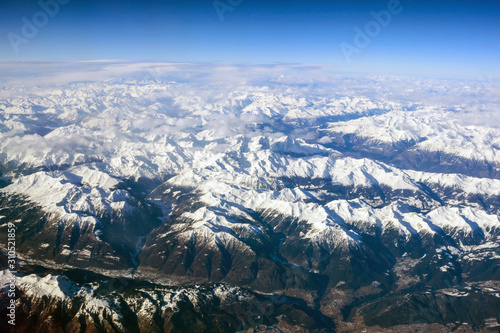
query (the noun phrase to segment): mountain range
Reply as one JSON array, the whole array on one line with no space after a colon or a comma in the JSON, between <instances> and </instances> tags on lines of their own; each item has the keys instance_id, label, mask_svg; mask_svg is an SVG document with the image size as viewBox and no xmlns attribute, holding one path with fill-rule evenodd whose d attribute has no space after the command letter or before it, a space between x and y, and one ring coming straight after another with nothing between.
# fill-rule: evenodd
<instances>
[{"instance_id":1,"label":"mountain range","mask_svg":"<svg viewBox=\"0 0 500 333\"><path fill-rule=\"evenodd\" d=\"M500 323L500 128L492 122L469 122L470 117L486 115L491 105L480 105L476 114L467 103L412 99L357 90L333 91L312 85L305 87L278 79L273 81L248 83L229 88L222 85L175 81L139 80L110 80L34 87L5 86L0 95L0 238L7 239L7 223L16 225L17 273L6 270L7 250L2 241L2 282L17 277L17 332L331 332L498 331ZM2 303L7 305L7 282L3 282Z\"/></svg>"}]
</instances>

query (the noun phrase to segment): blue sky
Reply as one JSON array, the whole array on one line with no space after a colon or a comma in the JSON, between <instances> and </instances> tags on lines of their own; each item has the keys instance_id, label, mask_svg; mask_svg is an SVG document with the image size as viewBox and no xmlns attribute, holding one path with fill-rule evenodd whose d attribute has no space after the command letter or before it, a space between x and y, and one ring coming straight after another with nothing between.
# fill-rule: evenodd
<instances>
[{"instance_id":1,"label":"blue sky","mask_svg":"<svg viewBox=\"0 0 500 333\"><path fill-rule=\"evenodd\" d=\"M57 13L43 22L44 14L37 15L42 9L37 1L6 1L0 3L0 59L72 60L125 59L137 61L209 62L245 64L276 63L305 63L328 64L333 70L347 72L352 71L476 78L491 75L496 79L500 78L500 1L446 1L400 0L399 13L391 15L390 22L373 34L368 45L359 48L355 43L355 26L364 32L367 24L374 21L371 11L387 10L389 1L360 1L312 0L306 1L220 0L229 10L224 12L222 21L212 0L101 1L95 0L62 0ZM25 22L33 23L37 18L40 26L35 33L23 34ZM357 48L357 52L345 57L341 45L349 45ZM41 0L47 3L57 0Z\"/></svg>"}]
</instances>

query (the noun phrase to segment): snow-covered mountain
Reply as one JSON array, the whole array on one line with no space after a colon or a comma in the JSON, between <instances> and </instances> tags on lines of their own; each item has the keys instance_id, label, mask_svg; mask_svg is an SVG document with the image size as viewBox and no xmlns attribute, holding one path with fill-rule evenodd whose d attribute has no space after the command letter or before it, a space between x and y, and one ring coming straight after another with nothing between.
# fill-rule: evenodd
<instances>
[{"instance_id":1,"label":"snow-covered mountain","mask_svg":"<svg viewBox=\"0 0 500 333\"><path fill-rule=\"evenodd\" d=\"M499 309L500 225L500 129L490 124L464 124L463 105L422 102L368 92L345 95L329 93L327 85L305 89L279 78L264 85L250 82L228 88L221 85L171 81L125 80L77 83L32 89L20 86L4 87L0 104L0 234L6 238L7 222L16 224L19 292L18 308L30 304L33 314L23 310L28 322L55 331L62 327L90 329L88 318L94 318L96 331L148 331L146 323L153 315L155 331L178 330L194 318L199 328L235 331L252 327L290 329L304 325L311 330L357 330L404 325L454 325L464 330L494 327L494 309ZM468 324L455 324L460 313L452 302L462 302L463 310L485 301L493 307L469 317ZM404 298L410 308L432 295L417 312L418 316L387 317L397 302ZM38 316L44 306L54 313L63 309L67 315L54 325L49 314ZM103 287L118 277L127 277L126 286L111 291ZM227 297L243 302L239 310L225 303ZM75 278L75 270L92 276L91 280ZM137 314L132 323L125 319L129 313ZM438 318L432 315L438 309L446 314ZM263 310L266 304L272 304L272 311ZM225 322L217 324L214 315ZM278 300L267 294L281 295ZM5 269L2 279L11 273ZM217 304L226 304L217 312Z\"/></svg>"}]
</instances>

